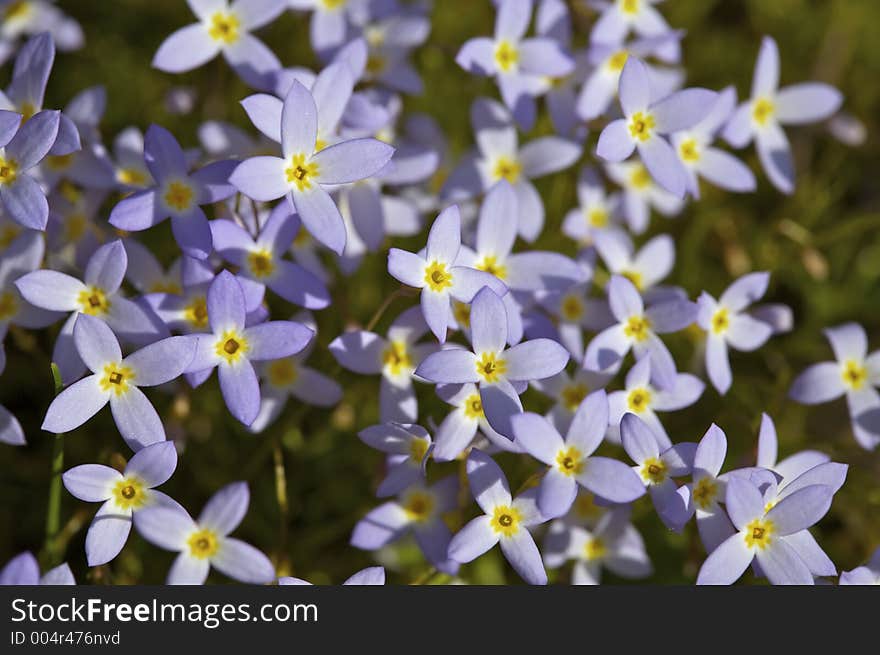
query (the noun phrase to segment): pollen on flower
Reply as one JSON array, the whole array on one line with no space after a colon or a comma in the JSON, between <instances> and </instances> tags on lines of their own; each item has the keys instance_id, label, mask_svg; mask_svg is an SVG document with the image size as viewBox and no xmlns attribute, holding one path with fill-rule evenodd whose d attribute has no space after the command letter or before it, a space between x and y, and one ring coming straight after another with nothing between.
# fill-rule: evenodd
<instances>
[{"instance_id":1,"label":"pollen on flower","mask_svg":"<svg viewBox=\"0 0 880 655\"><path fill-rule=\"evenodd\" d=\"M288 357L272 361L267 368L267 376L270 383L277 388L287 387L295 382L298 376L297 366L293 358Z\"/></svg>"},{"instance_id":2,"label":"pollen on flower","mask_svg":"<svg viewBox=\"0 0 880 655\"><path fill-rule=\"evenodd\" d=\"M768 546L771 542L775 527L771 520L764 519L754 519L746 525L745 530L743 531L746 544L749 548L757 548L762 550Z\"/></svg>"},{"instance_id":3,"label":"pollen on flower","mask_svg":"<svg viewBox=\"0 0 880 655\"><path fill-rule=\"evenodd\" d=\"M595 228L602 228L607 227L609 220L609 213L605 208L599 207L595 207L585 212L586 221L589 226Z\"/></svg>"},{"instance_id":4,"label":"pollen on flower","mask_svg":"<svg viewBox=\"0 0 880 655\"><path fill-rule=\"evenodd\" d=\"M112 491L112 498L116 506L124 510L138 509L146 503L145 486L141 480L134 476L128 477L128 476L116 482Z\"/></svg>"},{"instance_id":5,"label":"pollen on flower","mask_svg":"<svg viewBox=\"0 0 880 655\"><path fill-rule=\"evenodd\" d=\"M620 73L623 69L629 57L629 52L626 50L619 50L610 56L607 61L607 66L609 70L616 73Z\"/></svg>"},{"instance_id":6,"label":"pollen on flower","mask_svg":"<svg viewBox=\"0 0 880 655\"><path fill-rule=\"evenodd\" d=\"M417 462L421 462L425 457L430 446L428 439L422 438L414 438L410 444L410 458Z\"/></svg>"},{"instance_id":7,"label":"pollen on flower","mask_svg":"<svg viewBox=\"0 0 880 655\"><path fill-rule=\"evenodd\" d=\"M301 192L310 189L314 183L313 178L318 177L319 168L316 162L307 161L305 153L298 153L291 157L290 164L285 170L286 179L288 183L296 187L297 190Z\"/></svg>"},{"instance_id":8,"label":"pollen on flower","mask_svg":"<svg viewBox=\"0 0 880 655\"><path fill-rule=\"evenodd\" d=\"M636 112L631 116L628 127L632 138L642 142L648 141L652 136L656 123L654 116L646 112Z\"/></svg>"},{"instance_id":9,"label":"pollen on flower","mask_svg":"<svg viewBox=\"0 0 880 655\"><path fill-rule=\"evenodd\" d=\"M515 507L500 505L494 508L493 515L490 521L490 525L495 532L507 537L513 536L519 531L522 518L521 514Z\"/></svg>"},{"instance_id":10,"label":"pollen on flower","mask_svg":"<svg viewBox=\"0 0 880 655\"><path fill-rule=\"evenodd\" d=\"M122 168L117 171L116 176L117 181L128 186L144 186L147 182L147 177L145 173L135 168Z\"/></svg>"},{"instance_id":11,"label":"pollen on flower","mask_svg":"<svg viewBox=\"0 0 880 655\"><path fill-rule=\"evenodd\" d=\"M710 508L716 499L718 492L718 485L710 476L703 476L694 486L692 496L695 503L700 509L706 510Z\"/></svg>"},{"instance_id":12,"label":"pollen on flower","mask_svg":"<svg viewBox=\"0 0 880 655\"><path fill-rule=\"evenodd\" d=\"M503 72L509 72L516 67L519 62L519 52L514 44L507 40L502 40L495 46L494 57L497 67Z\"/></svg>"},{"instance_id":13,"label":"pollen on flower","mask_svg":"<svg viewBox=\"0 0 880 655\"><path fill-rule=\"evenodd\" d=\"M775 106L773 102L766 98L758 98L753 104L752 111L752 115L754 122L761 126L765 126L771 119L775 113Z\"/></svg>"},{"instance_id":14,"label":"pollen on flower","mask_svg":"<svg viewBox=\"0 0 880 655\"><path fill-rule=\"evenodd\" d=\"M510 157L502 156L497 158L492 168L492 173L493 181L505 180L512 184L517 182L521 173L521 166L520 162Z\"/></svg>"},{"instance_id":15,"label":"pollen on flower","mask_svg":"<svg viewBox=\"0 0 880 655\"><path fill-rule=\"evenodd\" d=\"M506 267L497 260L496 256L492 255L485 255L480 261L476 263L475 268L491 274L503 280L506 275Z\"/></svg>"},{"instance_id":16,"label":"pollen on flower","mask_svg":"<svg viewBox=\"0 0 880 655\"><path fill-rule=\"evenodd\" d=\"M476 362L476 369L478 373L486 382L493 383L498 381L505 372L507 367L504 359L500 358L493 352L484 352Z\"/></svg>"},{"instance_id":17,"label":"pollen on flower","mask_svg":"<svg viewBox=\"0 0 880 655\"><path fill-rule=\"evenodd\" d=\"M219 548L219 541L215 532L209 529L200 529L192 532L186 541L190 555L198 559L206 559L215 555Z\"/></svg>"},{"instance_id":18,"label":"pollen on flower","mask_svg":"<svg viewBox=\"0 0 880 655\"><path fill-rule=\"evenodd\" d=\"M623 13L631 16L639 13L640 7L640 0L620 0L620 8Z\"/></svg>"},{"instance_id":19,"label":"pollen on flower","mask_svg":"<svg viewBox=\"0 0 880 655\"><path fill-rule=\"evenodd\" d=\"M583 456L579 450L573 446L558 451L556 458L556 465L558 470L565 475L570 476L577 475L582 472L584 463Z\"/></svg>"},{"instance_id":20,"label":"pollen on flower","mask_svg":"<svg viewBox=\"0 0 880 655\"><path fill-rule=\"evenodd\" d=\"M607 547L601 539L597 537L592 537L585 542L583 551L584 557L587 561L594 561L599 560L605 557L607 553Z\"/></svg>"},{"instance_id":21,"label":"pollen on flower","mask_svg":"<svg viewBox=\"0 0 880 655\"><path fill-rule=\"evenodd\" d=\"M582 317L585 310L585 306L582 298L575 294L567 294L562 300L560 307L561 314L564 319L569 322L578 322Z\"/></svg>"},{"instance_id":22,"label":"pollen on flower","mask_svg":"<svg viewBox=\"0 0 880 655\"><path fill-rule=\"evenodd\" d=\"M222 336L215 342L215 353L227 363L231 365L237 363L244 355L248 351L249 347L247 340L234 329L230 329L223 332Z\"/></svg>"},{"instance_id":23,"label":"pollen on flower","mask_svg":"<svg viewBox=\"0 0 880 655\"><path fill-rule=\"evenodd\" d=\"M109 363L104 366L102 374L99 380L99 385L102 391L111 392L117 396L121 396L128 391L135 377L133 369L120 363Z\"/></svg>"},{"instance_id":24,"label":"pollen on flower","mask_svg":"<svg viewBox=\"0 0 880 655\"><path fill-rule=\"evenodd\" d=\"M651 325L650 320L644 316L631 316L627 321L624 327L624 334L628 337L638 342L641 342L647 339L650 333Z\"/></svg>"},{"instance_id":25,"label":"pollen on flower","mask_svg":"<svg viewBox=\"0 0 880 655\"><path fill-rule=\"evenodd\" d=\"M643 291L643 285L644 283L643 276L640 272L633 270L625 270L620 272L620 276L621 275L629 280L639 291Z\"/></svg>"},{"instance_id":26,"label":"pollen on flower","mask_svg":"<svg viewBox=\"0 0 880 655\"><path fill-rule=\"evenodd\" d=\"M721 307L715 311L710 320L712 332L719 335L724 334L728 329L730 325L730 316L728 308Z\"/></svg>"},{"instance_id":27,"label":"pollen on flower","mask_svg":"<svg viewBox=\"0 0 880 655\"><path fill-rule=\"evenodd\" d=\"M402 341L397 340L391 342L382 353L382 361L383 367L393 377L412 370L413 366L411 357L408 351L406 343Z\"/></svg>"},{"instance_id":28,"label":"pollen on flower","mask_svg":"<svg viewBox=\"0 0 880 655\"><path fill-rule=\"evenodd\" d=\"M181 181L172 181L167 186L163 198L167 206L174 211L179 212L185 212L191 208L194 197L194 191L190 185Z\"/></svg>"},{"instance_id":29,"label":"pollen on flower","mask_svg":"<svg viewBox=\"0 0 880 655\"><path fill-rule=\"evenodd\" d=\"M434 261L425 267L424 280L431 291L437 292L441 292L453 285L453 277L443 262Z\"/></svg>"},{"instance_id":30,"label":"pollen on flower","mask_svg":"<svg viewBox=\"0 0 880 655\"><path fill-rule=\"evenodd\" d=\"M579 383L575 383L564 386L562 390L560 396L561 401L566 410L573 413L577 410L589 391L586 385Z\"/></svg>"},{"instance_id":31,"label":"pollen on flower","mask_svg":"<svg viewBox=\"0 0 880 655\"><path fill-rule=\"evenodd\" d=\"M14 316L18 310L18 304L15 297L11 291L5 291L0 294L0 321L4 321Z\"/></svg>"},{"instance_id":32,"label":"pollen on flower","mask_svg":"<svg viewBox=\"0 0 880 655\"><path fill-rule=\"evenodd\" d=\"M638 164L630 171L629 182L632 188L639 191L646 191L651 185L651 178L649 173L645 167L642 164Z\"/></svg>"},{"instance_id":33,"label":"pollen on flower","mask_svg":"<svg viewBox=\"0 0 880 655\"><path fill-rule=\"evenodd\" d=\"M640 470L640 475L645 482L653 485L660 484L667 478L667 468L665 463L657 457L651 457L644 461Z\"/></svg>"},{"instance_id":34,"label":"pollen on flower","mask_svg":"<svg viewBox=\"0 0 880 655\"><path fill-rule=\"evenodd\" d=\"M465 416L470 419L475 420L484 418L484 415L481 396L477 393L474 393L467 397L463 405Z\"/></svg>"},{"instance_id":35,"label":"pollen on flower","mask_svg":"<svg viewBox=\"0 0 880 655\"><path fill-rule=\"evenodd\" d=\"M418 489L409 492L402 500L401 504L405 513L410 520L417 523L421 523L425 522L432 516L435 505L435 500L432 494L424 490Z\"/></svg>"},{"instance_id":36,"label":"pollen on flower","mask_svg":"<svg viewBox=\"0 0 880 655\"><path fill-rule=\"evenodd\" d=\"M627 405L630 411L634 413L639 414L643 412L650 407L652 396L651 392L648 388L640 387L630 391L627 396Z\"/></svg>"},{"instance_id":37,"label":"pollen on flower","mask_svg":"<svg viewBox=\"0 0 880 655\"><path fill-rule=\"evenodd\" d=\"M693 164L699 161L701 155L700 154L698 145L696 140L692 138L686 139L679 144L679 154L682 160L687 163Z\"/></svg>"},{"instance_id":38,"label":"pollen on flower","mask_svg":"<svg viewBox=\"0 0 880 655\"><path fill-rule=\"evenodd\" d=\"M868 377L868 372L866 367L862 364L851 359L844 362L842 373L842 378L845 386L852 390L860 390L864 385Z\"/></svg>"},{"instance_id":39,"label":"pollen on flower","mask_svg":"<svg viewBox=\"0 0 880 655\"><path fill-rule=\"evenodd\" d=\"M16 161L0 156L0 185L6 185L11 184L16 180L18 171L18 165Z\"/></svg>"},{"instance_id":40,"label":"pollen on flower","mask_svg":"<svg viewBox=\"0 0 880 655\"><path fill-rule=\"evenodd\" d=\"M275 269L275 266L272 254L267 249L259 249L249 253L247 257L248 266L252 274L257 278L261 279L271 276Z\"/></svg>"},{"instance_id":41,"label":"pollen on flower","mask_svg":"<svg viewBox=\"0 0 880 655\"><path fill-rule=\"evenodd\" d=\"M205 296L196 296L190 302L184 310L184 318L189 324L196 328L205 328L208 324L208 318L207 305Z\"/></svg>"},{"instance_id":42,"label":"pollen on flower","mask_svg":"<svg viewBox=\"0 0 880 655\"><path fill-rule=\"evenodd\" d=\"M453 301L453 317L460 328L470 328L470 307L468 304L457 301Z\"/></svg>"},{"instance_id":43,"label":"pollen on flower","mask_svg":"<svg viewBox=\"0 0 880 655\"><path fill-rule=\"evenodd\" d=\"M223 12L216 12L211 16L208 31L211 38L225 44L232 44L239 40L240 20L234 13Z\"/></svg>"},{"instance_id":44,"label":"pollen on flower","mask_svg":"<svg viewBox=\"0 0 880 655\"><path fill-rule=\"evenodd\" d=\"M101 316L105 314L109 311L111 304L104 291L97 287L91 287L81 291L78 296L77 301L83 313L95 316Z\"/></svg>"}]
</instances>

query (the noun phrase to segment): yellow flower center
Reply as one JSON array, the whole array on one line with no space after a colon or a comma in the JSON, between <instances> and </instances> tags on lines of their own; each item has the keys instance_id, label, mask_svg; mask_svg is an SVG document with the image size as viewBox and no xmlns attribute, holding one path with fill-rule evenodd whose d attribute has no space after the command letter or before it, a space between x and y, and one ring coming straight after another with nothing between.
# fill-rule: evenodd
<instances>
[{"instance_id":1,"label":"yellow flower center","mask_svg":"<svg viewBox=\"0 0 880 655\"><path fill-rule=\"evenodd\" d=\"M587 540L584 545L584 556L586 560L591 561L599 560L605 557L607 553L607 548L603 541L600 538L594 537Z\"/></svg>"},{"instance_id":2,"label":"yellow flower center","mask_svg":"<svg viewBox=\"0 0 880 655\"><path fill-rule=\"evenodd\" d=\"M652 457L644 461L640 471L641 476L645 482L653 485L660 484L667 478L667 468L665 463L658 458Z\"/></svg>"},{"instance_id":3,"label":"yellow flower center","mask_svg":"<svg viewBox=\"0 0 880 655\"><path fill-rule=\"evenodd\" d=\"M631 15L634 15L638 13L640 8L640 0L620 0L620 8L623 13Z\"/></svg>"},{"instance_id":4,"label":"yellow flower center","mask_svg":"<svg viewBox=\"0 0 880 655\"><path fill-rule=\"evenodd\" d=\"M464 407L464 412L466 417L473 420L484 418L484 414L483 410L481 396L477 393L473 393L465 400Z\"/></svg>"},{"instance_id":5,"label":"yellow flower center","mask_svg":"<svg viewBox=\"0 0 880 655\"><path fill-rule=\"evenodd\" d=\"M643 387L642 387L631 390L627 397L627 404L630 411L637 414L641 413L650 407L652 396L651 391Z\"/></svg>"},{"instance_id":6,"label":"yellow flower center","mask_svg":"<svg viewBox=\"0 0 880 655\"><path fill-rule=\"evenodd\" d=\"M629 181L631 186L635 189L641 191L647 190L651 185L651 178L649 173L643 165L638 164L631 170Z\"/></svg>"},{"instance_id":7,"label":"yellow flower center","mask_svg":"<svg viewBox=\"0 0 880 655\"><path fill-rule=\"evenodd\" d=\"M479 375L487 382L492 383L497 382L506 371L506 362L502 359L492 352L484 352L476 362L476 369Z\"/></svg>"},{"instance_id":8,"label":"yellow flower center","mask_svg":"<svg viewBox=\"0 0 880 655\"><path fill-rule=\"evenodd\" d=\"M652 114L645 112L637 112L630 117L629 130L632 138L639 141L645 142L651 138L652 132L656 125L656 121Z\"/></svg>"},{"instance_id":9,"label":"yellow flower center","mask_svg":"<svg viewBox=\"0 0 880 655\"><path fill-rule=\"evenodd\" d=\"M765 126L772 118L775 113L775 106L773 102L766 98L760 98L753 103L752 112L753 119L759 126Z\"/></svg>"},{"instance_id":10,"label":"yellow flower center","mask_svg":"<svg viewBox=\"0 0 880 655\"><path fill-rule=\"evenodd\" d=\"M103 290L97 287L91 287L80 292L77 299L80 309L83 313L95 316L102 316L108 311L111 305L110 301Z\"/></svg>"},{"instance_id":11,"label":"yellow flower center","mask_svg":"<svg viewBox=\"0 0 880 655\"><path fill-rule=\"evenodd\" d=\"M0 227L0 249L6 249L12 242L22 231L22 229L13 224L7 224Z\"/></svg>"},{"instance_id":12,"label":"yellow flower center","mask_svg":"<svg viewBox=\"0 0 880 655\"><path fill-rule=\"evenodd\" d=\"M121 183L130 186L144 186L147 182L147 177L145 173L135 168L124 168L117 171L116 178Z\"/></svg>"},{"instance_id":13,"label":"yellow flower center","mask_svg":"<svg viewBox=\"0 0 880 655\"><path fill-rule=\"evenodd\" d=\"M328 142L323 139L319 136L316 138L315 149L315 153L324 149L328 146Z\"/></svg>"},{"instance_id":14,"label":"yellow flower center","mask_svg":"<svg viewBox=\"0 0 880 655\"><path fill-rule=\"evenodd\" d=\"M563 318L569 322L576 322L580 320L584 313L585 307L583 300L577 295L573 294L569 294L564 297L560 305L560 310Z\"/></svg>"},{"instance_id":15,"label":"yellow flower center","mask_svg":"<svg viewBox=\"0 0 880 655\"><path fill-rule=\"evenodd\" d=\"M208 316L206 298L203 296L197 296L187 305L184 311L184 318L189 324L196 328L205 328L208 324Z\"/></svg>"},{"instance_id":16,"label":"yellow flower center","mask_svg":"<svg viewBox=\"0 0 880 655\"><path fill-rule=\"evenodd\" d=\"M179 181L171 181L168 185L164 195L164 199L167 206L171 209L177 212L184 212L190 209L194 198L194 193L192 188L189 184Z\"/></svg>"},{"instance_id":17,"label":"yellow flower center","mask_svg":"<svg viewBox=\"0 0 880 655\"><path fill-rule=\"evenodd\" d=\"M221 11L215 13L211 16L208 31L211 38L225 44L231 44L236 42L239 37L240 22L238 18L235 14Z\"/></svg>"},{"instance_id":18,"label":"yellow flower center","mask_svg":"<svg viewBox=\"0 0 880 655\"><path fill-rule=\"evenodd\" d=\"M636 341L641 342L647 339L650 333L651 325L650 320L644 316L631 316L627 321L624 327L624 334L628 337Z\"/></svg>"},{"instance_id":19,"label":"yellow flower center","mask_svg":"<svg viewBox=\"0 0 880 655\"><path fill-rule=\"evenodd\" d=\"M382 354L382 360L383 366L390 374L395 376L413 370L412 361L405 342L401 341L392 341Z\"/></svg>"},{"instance_id":20,"label":"yellow flower center","mask_svg":"<svg viewBox=\"0 0 880 655\"><path fill-rule=\"evenodd\" d=\"M513 158L502 156L497 158L492 169L493 181L497 181L504 179L514 185L518 180L520 176L522 167L519 161Z\"/></svg>"},{"instance_id":21,"label":"yellow flower center","mask_svg":"<svg viewBox=\"0 0 880 655\"><path fill-rule=\"evenodd\" d=\"M755 519L748 523L744 531L744 537L746 544L750 549L757 548L762 550L770 544L775 527L772 522L766 519Z\"/></svg>"},{"instance_id":22,"label":"yellow flower center","mask_svg":"<svg viewBox=\"0 0 880 655\"><path fill-rule=\"evenodd\" d=\"M845 362L842 371L842 378L845 385L852 390L860 390L864 385L868 377L868 372L865 366L851 359Z\"/></svg>"},{"instance_id":23,"label":"yellow flower center","mask_svg":"<svg viewBox=\"0 0 880 655\"><path fill-rule=\"evenodd\" d=\"M15 0L5 7L4 16L4 20L9 21L24 19L30 13L31 8L29 0Z\"/></svg>"},{"instance_id":24,"label":"yellow flower center","mask_svg":"<svg viewBox=\"0 0 880 655\"><path fill-rule=\"evenodd\" d=\"M493 515L490 521L490 525L494 531L508 537L512 536L518 532L522 518L521 514L515 507L498 505L494 508Z\"/></svg>"},{"instance_id":25,"label":"yellow flower center","mask_svg":"<svg viewBox=\"0 0 880 655\"><path fill-rule=\"evenodd\" d=\"M10 291L5 291L0 294L0 321L4 321L16 315L18 308L18 304L15 295Z\"/></svg>"},{"instance_id":26,"label":"yellow flower center","mask_svg":"<svg viewBox=\"0 0 880 655\"><path fill-rule=\"evenodd\" d=\"M410 444L410 458L417 462L421 462L425 457L428 451L430 444L427 438L414 438Z\"/></svg>"},{"instance_id":27,"label":"yellow flower center","mask_svg":"<svg viewBox=\"0 0 880 655\"><path fill-rule=\"evenodd\" d=\"M441 292L447 288L452 286L453 282L453 277L444 263L434 261L425 268L424 280L428 286L429 289L435 292Z\"/></svg>"},{"instance_id":28,"label":"yellow flower center","mask_svg":"<svg viewBox=\"0 0 880 655\"><path fill-rule=\"evenodd\" d=\"M230 365L234 364L240 360L248 350L249 346L245 338L234 329L230 329L225 331L215 344L215 353Z\"/></svg>"},{"instance_id":29,"label":"yellow flower center","mask_svg":"<svg viewBox=\"0 0 880 655\"><path fill-rule=\"evenodd\" d=\"M219 541L215 532L208 529L200 529L191 533L186 542L191 556L200 559L206 559L215 555L219 548Z\"/></svg>"},{"instance_id":30,"label":"yellow flower center","mask_svg":"<svg viewBox=\"0 0 880 655\"><path fill-rule=\"evenodd\" d=\"M151 293L163 293L175 295L179 295L182 290L179 284L173 280L161 279L154 282L149 289Z\"/></svg>"},{"instance_id":31,"label":"yellow flower center","mask_svg":"<svg viewBox=\"0 0 880 655\"><path fill-rule=\"evenodd\" d=\"M18 164L13 160L0 157L0 185L9 184L13 183L17 179Z\"/></svg>"},{"instance_id":32,"label":"yellow flower center","mask_svg":"<svg viewBox=\"0 0 880 655\"><path fill-rule=\"evenodd\" d=\"M579 450L573 446L561 450L557 453L556 460L556 464L559 471L565 475L570 476L576 475L582 472L583 468L583 456Z\"/></svg>"},{"instance_id":33,"label":"yellow flower center","mask_svg":"<svg viewBox=\"0 0 880 655\"><path fill-rule=\"evenodd\" d=\"M640 272L633 270L625 270L620 272L620 276L621 275L629 280L639 291L643 291L643 276Z\"/></svg>"},{"instance_id":34,"label":"yellow flower center","mask_svg":"<svg viewBox=\"0 0 880 655\"><path fill-rule=\"evenodd\" d=\"M112 497L116 506L124 510L137 509L143 506L146 501L146 497L144 493L144 483L139 479L135 477L127 477L116 482L112 492Z\"/></svg>"},{"instance_id":35,"label":"yellow flower center","mask_svg":"<svg viewBox=\"0 0 880 655\"><path fill-rule=\"evenodd\" d=\"M272 254L267 249L260 249L249 253L247 259L248 265L255 278L265 278L271 276L274 271L275 266Z\"/></svg>"},{"instance_id":36,"label":"yellow flower center","mask_svg":"<svg viewBox=\"0 0 880 655\"><path fill-rule=\"evenodd\" d=\"M729 310L723 307L721 307L715 311L711 318L710 322L713 333L720 335L726 332L730 325L730 317Z\"/></svg>"},{"instance_id":37,"label":"yellow flower center","mask_svg":"<svg viewBox=\"0 0 880 655\"><path fill-rule=\"evenodd\" d=\"M694 486L692 494L694 501L699 508L706 510L710 508L714 502L718 492L718 485L711 477L707 476L701 478Z\"/></svg>"},{"instance_id":38,"label":"yellow flower center","mask_svg":"<svg viewBox=\"0 0 880 655\"><path fill-rule=\"evenodd\" d=\"M346 4L347 0L319 0L324 8L332 10L340 8Z\"/></svg>"},{"instance_id":39,"label":"yellow flower center","mask_svg":"<svg viewBox=\"0 0 880 655\"><path fill-rule=\"evenodd\" d=\"M121 396L129 390L131 383L135 377L134 371L130 368L120 363L110 363L104 366L103 372L99 381L99 385L102 391L111 392L117 396Z\"/></svg>"},{"instance_id":40,"label":"yellow flower center","mask_svg":"<svg viewBox=\"0 0 880 655\"><path fill-rule=\"evenodd\" d=\"M379 75L386 69L387 61L385 57L376 53L372 53L367 57L366 67L366 71L372 75Z\"/></svg>"},{"instance_id":41,"label":"yellow flower center","mask_svg":"<svg viewBox=\"0 0 880 655\"><path fill-rule=\"evenodd\" d=\"M684 162L693 164L699 161L700 157L699 147L696 140L692 138L681 141L679 148L680 157Z\"/></svg>"},{"instance_id":42,"label":"yellow flower center","mask_svg":"<svg viewBox=\"0 0 880 655\"><path fill-rule=\"evenodd\" d=\"M593 208L588 211L585 214L588 225L595 228L602 228L607 227L609 220L609 212L604 208Z\"/></svg>"},{"instance_id":43,"label":"yellow flower center","mask_svg":"<svg viewBox=\"0 0 880 655\"><path fill-rule=\"evenodd\" d=\"M453 315L457 324L461 328L469 328L470 324L470 306L465 303L454 301L453 304Z\"/></svg>"},{"instance_id":44,"label":"yellow flower center","mask_svg":"<svg viewBox=\"0 0 880 655\"><path fill-rule=\"evenodd\" d=\"M586 385L579 383L564 386L560 395L562 404L568 411L573 413L577 410L589 391Z\"/></svg>"},{"instance_id":45,"label":"yellow flower center","mask_svg":"<svg viewBox=\"0 0 880 655\"><path fill-rule=\"evenodd\" d=\"M506 267L497 260L496 256L492 255L486 255L475 266L478 270L482 270L495 276L502 280L506 277Z\"/></svg>"},{"instance_id":46,"label":"yellow flower center","mask_svg":"<svg viewBox=\"0 0 880 655\"><path fill-rule=\"evenodd\" d=\"M65 155L51 155L46 157L46 163L48 168L55 171L64 171L70 166L73 160L74 153L70 153Z\"/></svg>"},{"instance_id":47,"label":"yellow flower center","mask_svg":"<svg viewBox=\"0 0 880 655\"><path fill-rule=\"evenodd\" d=\"M298 373L295 361L289 357L272 361L268 366L267 375L271 384L276 387L286 387L294 383L298 377Z\"/></svg>"},{"instance_id":48,"label":"yellow flower center","mask_svg":"<svg viewBox=\"0 0 880 655\"><path fill-rule=\"evenodd\" d=\"M619 50L609 57L607 61L607 66L609 70L616 73L620 73L623 69L629 57L629 52L626 50Z\"/></svg>"},{"instance_id":49,"label":"yellow flower center","mask_svg":"<svg viewBox=\"0 0 880 655\"><path fill-rule=\"evenodd\" d=\"M292 156L289 167L285 169L286 178L288 183L296 187L297 190L301 192L310 189L313 184L312 178L318 177L319 169L317 163L311 161L307 161L305 153L299 153Z\"/></svg>"},{"instance_id":50,"label":"yellow flower center","mask_svg":"<svg viewBox=\"0 0 880 655\"><path fill-rule=\"evenodd\" d=\"M426 522L432 515L435 504L434 497L430 493L423 490L416 490L408 493L402 504L403 509L410 521L421 523Z\"/></svg>"},{"instance_id":51,"label":"yellow flower center","mask_svg":"<svg viewBox=\"0 0 880 655\"><path fill-rule=\"evenodd\" d=\"M514 44L506 40L501 40L495 47L494 56L496 64L501 72L508 72L515 68L519 61L519 53Z\"/></svg>"}]
</instances>

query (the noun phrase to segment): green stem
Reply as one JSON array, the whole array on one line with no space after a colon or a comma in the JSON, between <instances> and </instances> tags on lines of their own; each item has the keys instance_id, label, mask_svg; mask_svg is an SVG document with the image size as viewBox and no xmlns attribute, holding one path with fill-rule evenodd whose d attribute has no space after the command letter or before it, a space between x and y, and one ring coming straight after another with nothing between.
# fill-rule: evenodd
<instances>
[{"instance_id":1,"label":"green stem","mask_svg":"<svg viewBox=\"0 0 880 655\"><path fill-rule=\"evenodd\" d=\"M55 437L51 465L51 477L45 529L45 552L52 565L56 564L56 549L54 543L60 528L61 493L62 481L62 475L64 464L64 433L57 433ZM57 396L63 388L59 369L56 364L52 362L51 369L54 383L55 395Z\"/></svg>"}]
</instances>

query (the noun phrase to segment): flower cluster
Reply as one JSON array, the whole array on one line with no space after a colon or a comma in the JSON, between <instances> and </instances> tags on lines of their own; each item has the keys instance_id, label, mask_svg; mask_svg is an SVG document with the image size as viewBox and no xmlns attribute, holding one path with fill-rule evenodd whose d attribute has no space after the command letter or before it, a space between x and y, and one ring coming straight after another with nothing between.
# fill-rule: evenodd
<instances>
[{"instance_id":1,"label":"flower cluster","mask_svg":"<svg viewBox=\"0 0 880 655\"><path fill-rule=\"evenodd\" d=\"M151 545L176 553L167 584L203 584L212 569L244 583L310 584L291 575L286 555L232 536L248 515L252 484L228 480L195 515L161 490L182 461L198 476L178 427L168 429L166 392L208 397L215 368L223 403L234 421L273 447L282 524L288 517L281 435L272 433L287 404L335 407L358 376L380 376L374 423L350 430L384 458L376 505L351 525L350 543L394 571L393 543L412 535L430 571L468 582L467 565L496 546L525 583L599 584L603 568L622 578L649 579L655 567L636 523L698 534L705 551L696 584L732 584L747 571L774 584L808 584L838 576L838 569L809 531L828 512L849 468L816 451L793 452L778 462L776 428L767 413L745 418L760 424L755 462L727 456L728 438L718 424L673 429L663 416L732 390L739 360L794 327L793 309L777 301L771 271L745 272L722 290L669 284L681 243L665 232L645 238L654 212L673 217L698 200L705 183L733 193L752 193L760 184L743 151L753 140L762 169L777 191L791 195L797 185L786 127L823 121L838 113L843 96L832 86L814 81L780 87L779 52L769 36L760 45L749 98L739 103L736 88L683 88L681 33L669 26L652 0L598 2L592 29L578 31L564 0L496 0L494 32L462 42L454 60L463 76L491 78L501 100L479 96L469 105L474 147L457 158L434 118L408 111L408 98L425 88L411 55L428 40L431 23L426 3L331 0L187 0L196 21L173 32L158 48L151 65L167 74L191 71L220 56L254 93L238 99L254 130L208 119L199 126L200 148L188 149L162 125L124 129L106 147L99 129L106 94L98 87L84 91L63 110L42 107L56 49L74 49L82 38L75 23L46 2L31 0L29 12L7 16L0 44L17 53L0 112L0 335L51 328L57 394L45 410L41 430L61 436L89 423L107 404L130 457L101 452L61 474L62 486L79 502L101 503L84 536L88 567L112 566L135 530ZM868 451L880 444L880 351L871 354L863 327L850 323L826 329L836 361L814 364L792 382L789 393L796 402L815 405L846 395L855 439ZM287 66L254 33L288 13L310 11L310 39L321 69ZM0 584L73 583L71 569L60 563L56 526L47 537L44 576L30 551L17 556L0 572ZM320 316L342 312L342 299L392 280L401 283L367 324L348 319L331 334ZM576 182L578 206L563 216L547 212L537 179L562 172ZM41 438L0 406L0 441L16 447ZM878 554L868 564L840 576L841 585L877 582ZM371 566L343 584L385 584L385 568ZM504 464L530 472L512 489ZM380 330L384 313L404 299L409 304ZM381 262L384 280L371 279L369 260ZM351 439L343 447L369 451Z\"/></svg>"}]
</instances>

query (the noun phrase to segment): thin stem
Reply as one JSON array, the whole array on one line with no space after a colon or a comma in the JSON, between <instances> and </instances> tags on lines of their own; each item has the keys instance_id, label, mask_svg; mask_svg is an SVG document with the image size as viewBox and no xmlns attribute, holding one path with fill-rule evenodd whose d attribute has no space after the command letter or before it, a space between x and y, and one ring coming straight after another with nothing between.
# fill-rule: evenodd
<instances>
[{"instance_id":1,"label":"thin stem","mask_svg":"<svg viewBox=\"0 0 880 655\"><path fill-rule=\"evenodd\" d=\"M58 432L55 436L51 466L51 477L45 529L45 539L44 550L51 564L56 564L57 547L54 542L60 527L60 518L62 475L64 464L64 434ZM63 388L60 372L56 364L52 363L51 368L54 384L55 397L59 394Z\"/></svg>"},{"instance_id":2,"label":"thin stem","mask_svg":"<svg viewBox=\"0 0 880 655\"><path fill-rule=\"evenodd\" d=\"M287 546L289 507L287 491L286 473L282 448L279 440L274 440L273 453L276 497L279 508L279 556L278 567L285 576L289 567L287 560Z\"/></svg>"},{"instance_id":3,"label":"thin stem","mask_svg":"<svg viewBox=\"0 0 880 655\"><path fill-rule=\"evenodd\" d=\"M365 327L365 331L372 331L378 323L381 318L395 300L409 293L409 287L401 286L388 296L376 311Z\"/></svg>"},{"instance_id":4,"label":"thin stem","mask_svg":"<svg viewBox=\"0 0 880 655\"><path fill-rule=\"evenodd\" d=\"M412 582L411 581L410 585L427 585L430 581L438 572L436 568L432 566L428 569Z\"/></svg>"}]
</instances>

